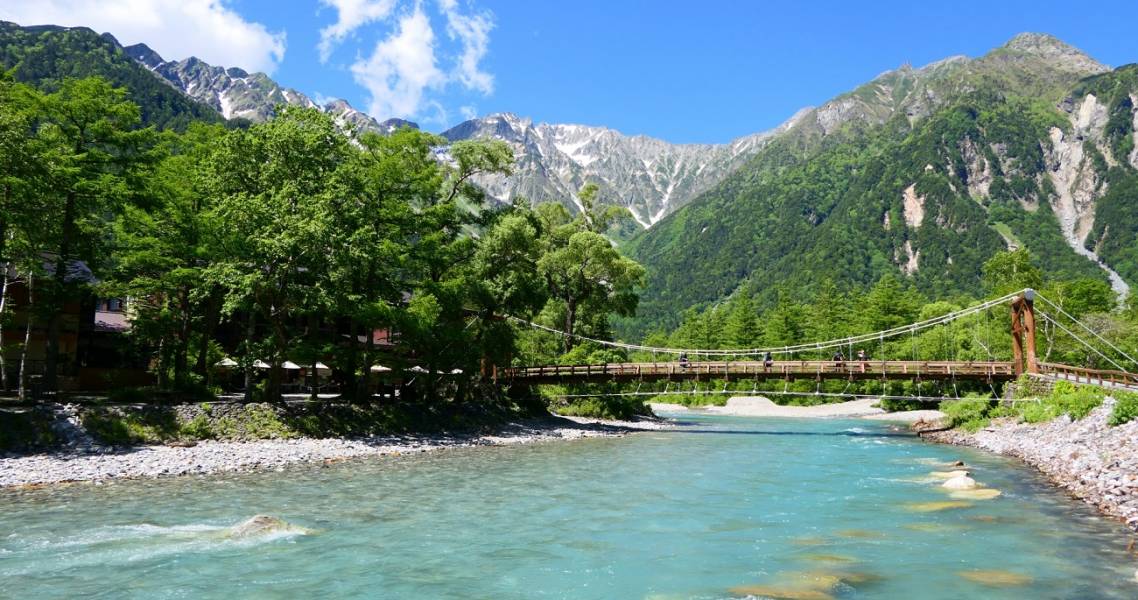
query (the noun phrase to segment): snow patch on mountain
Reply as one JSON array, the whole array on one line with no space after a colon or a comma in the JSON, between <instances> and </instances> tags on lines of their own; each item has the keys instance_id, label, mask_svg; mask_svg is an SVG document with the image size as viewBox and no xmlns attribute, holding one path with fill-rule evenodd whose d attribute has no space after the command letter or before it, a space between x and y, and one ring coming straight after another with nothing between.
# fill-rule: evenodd
<instances>
[{"instance_id":1,"label":"snow patch on mountain","mask_svg":"<svg viewBox=\"0 0 1138 600\"><path fill-rule=\"evenodd\" d=\"M640 226L647 228L721 181L765 145L774 134L791 126L802 116L801 112L775 130L744 137L727 144L673 144L643 135L629 136L608 128L574 124L555 124L537 123L510 113L500 113L464 122L441 134L450 141L473 139L498 139L510 144L517 158L516 172L509 176L483 176L476 180L496 199L506 202L519 195L535 203L549 201L560 202L570 209L581 210L575 193L588 182L598 184L600 203L626 207Z\"/></svg>"}]
</instances>

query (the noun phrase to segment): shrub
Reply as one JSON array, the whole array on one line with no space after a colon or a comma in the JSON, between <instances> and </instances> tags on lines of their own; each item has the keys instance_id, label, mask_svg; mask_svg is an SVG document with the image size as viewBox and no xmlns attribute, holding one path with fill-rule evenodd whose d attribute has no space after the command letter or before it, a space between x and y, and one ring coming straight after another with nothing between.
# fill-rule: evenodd
<instances>
[{"instance_id":1,"label":"shrub","mask_svg":"<svg viewBox=\"0 0 1138 600\"><path fill-rule=\"evenodd\" d=\"M1116 402L1108 422L1112 426L1122 425L1132 420L1138 419L1138 394L1127 392L1113 392L1112 394Z\"/></svg>"},{"instance_id":2,"label":"shrub","mask_svg":"<svg viewBox=\"0 0 1138 600\"><path fill-rule=\"evenodd\" d=\"M554 406L552 411L562 415L594 418L626 420L638 416L647 415L650 411L641 398L635 397L609 397L584 398Z\"/></svg>"},{"instance_id":3,"label":"shrub","mask_svg":"<svg viewBox=\"0 0 1138 600\"><path fill-rule=\"evenodd\" d=\"M205 439L213 439L215 435L210 424L207 411L196 416L191 420L180 427L180 435L185 438L198 440Z\"/></svg>"},{"instance_id":4,"label":"shrub","mask_svg":"<svg viewBox=\"0 0 1138 600\"><path fill-rule=\"evenodd\" d=\"M995 401L986 397L970 397L959 400L945 401L940 404L940 410L948 416L952 427L958 427L966 431L974 432L986 426L990 421L990 412Z\"/></svg>"},{"instance_id":5,"label":"shrub","mask_svg":"<svg viewBox=\"0 0 1138 600\"><path fill-rule=\"evenodd\" d=\"M111 390L108 394L108 402L116 404L136 404L147 403L150 399L149 394L142 388L128 387L126 388L118 388Z\"/></svg>"},{"instance_id":6,"label":"shrub","mask_svg":"<svg viewBox=\"0 0 1138 600\"><path fill-rule=\"evenodd\" d=\"M1072 420L1077 420L1085 417L1103 402L1106 393L1101 389L1093 386L1079 386L1063 380L1055 383L1050 394L1036 402L1022 403L1022 411L1025 422L1036 423L1046 422L1065 414L1070 415Z\"/></svg>"}]
</instances>

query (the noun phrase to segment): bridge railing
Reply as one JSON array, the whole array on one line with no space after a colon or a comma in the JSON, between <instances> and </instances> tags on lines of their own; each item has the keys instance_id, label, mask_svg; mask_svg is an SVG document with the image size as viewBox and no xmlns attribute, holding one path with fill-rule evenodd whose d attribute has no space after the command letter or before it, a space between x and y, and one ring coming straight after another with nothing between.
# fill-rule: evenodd
<instances>
[{"instance_id":1,"label":"bridge railing","mask_svg":"<svg viewBox=\"0 0 1138 600\"><path fill-rule=\"evenodd\" d=\"M1040 363L1039 367L1042 374L1078 383L1097 385L1106 385L1127 387L1138 389L1138 374L1115 370L1105 370L1085 368L1053 363Z\"/></svg>"},{"instance_id":2,"label":"bridge railing","mask_svg":"<svg viewBox=\"0 0 1138 600\"><path fill-rule=\"evenodd\" d=\"M1012 362L984 361L963 362L949 361L777 361L769 366L760 361L723 361L691 362L685 366L678 362L618 363L587 365L555 365L499 369L499 376L512 379L566 379L662 377L679 377L686 378L704 376L708 378L739 377L787 378L813 375L817 377L843 375L852 377L887 376L907 378L934 377L938 378L967 377L1014 377L1014 368Z\"/></svg>"}]
</instances>

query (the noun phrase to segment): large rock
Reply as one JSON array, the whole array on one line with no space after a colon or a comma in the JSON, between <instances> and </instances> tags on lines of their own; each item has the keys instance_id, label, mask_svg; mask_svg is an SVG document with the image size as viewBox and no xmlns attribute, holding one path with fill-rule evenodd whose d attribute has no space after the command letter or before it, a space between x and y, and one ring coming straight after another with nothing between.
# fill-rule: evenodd
<instances>
[{"instance_id":1,"label":"large rock","mask_svg":"<svg viewBox=\"0 0 1138 600\"><path fill-rule=\"evenodd\" d=\"M277 517L266 515L257 515L230 528L226 532L227 536L233 538L247 538L281 533L292 534L309 534L310 530L289 523Z\"/></svg>"},{"instance_id":2,"label":"large rock","mask_svg":"<svg viewBox=\"0 0 1138 600\"><path fill-rule=\"evenodd\" d=\"M946 480L941 486L950 490L971 490L977 488L978 486L977 482L966 474L962 475L959 475Z\"/></svg>"}]
</instances>

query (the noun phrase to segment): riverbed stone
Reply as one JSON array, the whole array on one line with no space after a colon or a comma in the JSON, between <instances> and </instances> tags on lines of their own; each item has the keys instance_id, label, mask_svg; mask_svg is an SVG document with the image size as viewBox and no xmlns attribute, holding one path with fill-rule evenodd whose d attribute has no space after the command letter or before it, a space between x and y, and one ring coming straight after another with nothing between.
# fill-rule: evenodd
<instances>
[{"instance_id":1,"label":"riverbed stone","mask_svg":"<svg viewBox=\"0 0 1138 600\"><path fill-rule=\"evenodd\" d=\"M967 475L960 475L946 480L940 485L944 488L950 490L971 490L978 487L977 481Z\"/></svg>"}]
</instances>

